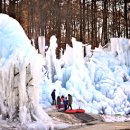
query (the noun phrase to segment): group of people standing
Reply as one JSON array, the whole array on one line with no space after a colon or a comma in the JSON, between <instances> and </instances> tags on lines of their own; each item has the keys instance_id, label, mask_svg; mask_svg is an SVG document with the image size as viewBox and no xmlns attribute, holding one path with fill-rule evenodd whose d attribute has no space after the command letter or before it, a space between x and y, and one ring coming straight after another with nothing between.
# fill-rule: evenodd
<instances>
[{"instance_id":1,"label":"group of people standing","mask_svg":"<svg viewBox=\"0 0 130 130\"><path fill-rule=\"evenodd\" d=\"M63 108L64 108L65 112L67 109L71 109L72 111L72 95L70 94L68 94L68 97L64 97L63 94L60 98L60 96L57 97L57 101L56 98L55 91L57 90L54 89L51 94L52 100L52 105L57 105L57 107L58 109Z\"/></svg>"}]
</instances>

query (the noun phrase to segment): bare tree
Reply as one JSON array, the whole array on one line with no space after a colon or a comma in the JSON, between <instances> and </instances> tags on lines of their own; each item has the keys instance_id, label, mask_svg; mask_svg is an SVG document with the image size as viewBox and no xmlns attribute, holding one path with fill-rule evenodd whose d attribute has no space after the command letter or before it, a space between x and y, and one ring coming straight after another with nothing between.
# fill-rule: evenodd
<instances>
[{"instance_id":1,"label":"bare tree","mask_svg":"<svg viewBox=\"0 0 130 130\"><path fill-rule=\"evenodd\" d=\"M124 13L125 25L125 30L124 37L125 35L127 39L128 37L128 18L127 13L128 15L127 8L128 0L124 0Z\"/></svg>"},{"instance_id":2,"label":"bare tree","mask_svg":"<svg viewBox=\"0 0 130 130\"><path fill-rule=\"evenodd\" d=\"M103 22L102 35L102 45L104 45L108 42L107 33L107 21L108 15L107 17L108 11L108 0L104 0L102 5L103 7Z\"/></svg>"},{"instance_id":3,"label":"bare tree","mask_svg":"<svg viewBox=\"0 0 130 130\"><path fill-rule=\"evenodd\" d=\"M2 0L0 0L0 13L2 13Z\"/></svg>"},{"instance_id":4,"label":"bare tree","mask_svg":"<svg viewBox=\"0 0 130 130\"><path fill-rule=\"evenodd\" d=\"M100 42L104 45L108 42L111 37L121 37L121 36L125 37L130 38L130 19L129 11L130 9L128 0L72 0L65 0L67 1L61 0L9 0L9 4L7 4L7 0L0 0L0 12L9 14L11 16L15 18L20 22L24 29L30 39L34 39L37 41L38 36L44 35L46 38L46 42L49 46L49 40L52 35L56 35L56 36L58 40L58 54L60 49L61 48L65 48L66 43L71 45L71 36L76 37L76 39L82 41L83 43L88 42L92 45L93 48L98 46Z\"/></svg>"}]
</instances>

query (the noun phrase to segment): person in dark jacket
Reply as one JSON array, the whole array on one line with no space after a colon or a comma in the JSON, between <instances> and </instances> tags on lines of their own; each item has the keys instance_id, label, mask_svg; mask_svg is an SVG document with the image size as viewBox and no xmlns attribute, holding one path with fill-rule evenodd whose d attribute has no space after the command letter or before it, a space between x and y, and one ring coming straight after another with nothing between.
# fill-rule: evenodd
<instances>
[{"instance_id":1,"label":"person in dark jacket","mask_svg":"<svg viewBox=\"0 0 130 130\"><path fill-rule=\"evenodd\" d=\"M61 97L61 101L63 102L64 98L63 94Z\"/></svg>"},{"instance_id":2,"label":"person in dark jacket","mask_svg":"<svg viewBox=\"0 0 130 130\"><path fill-rule=\"evenodd\" d=\"M66 96L63 101L64 107L65 112L66 111L68 106L68 101Z\"/></svg>"},{"instance_id":3,"label":"person in dark jacket","mask_svg":"<svg viewBox=\"0 0 130 130\"><path fill-rule=\"evenodd\" d=\"M72 95L68 94L68 110L70 106L71 111L72 109Z\"/></svg>"},{"instance_id":4,"label":"person in dark jacket","mask_svg":"<svg viewBox=\"0 0 130 130\"><path fill-rule=\"evenodd\" d=\"M52 100L52 105L56 105L56 100L55 91L57 90L54 89L51 94Z\"/></svg>"}]
</instances>

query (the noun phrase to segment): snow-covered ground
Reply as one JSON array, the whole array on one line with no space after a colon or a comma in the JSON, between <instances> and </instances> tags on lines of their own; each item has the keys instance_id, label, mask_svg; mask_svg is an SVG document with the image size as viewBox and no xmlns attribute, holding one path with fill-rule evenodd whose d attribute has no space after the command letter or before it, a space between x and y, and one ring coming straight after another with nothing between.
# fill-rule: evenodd
<instances>
[{"instance_id":1,"label":"snow-covered ground","mask_svg":"<svg viewBox=\"0 0 130 130\"><path fill-rule=\"evenodd\" d=\"M60 96L62 95L66 96L70 93L73 97L73 108L81 108L86 110L86 112L97 114L100 113L108 115L124 115L129 114L130 110L130 67L129 69L130 61L130 50L129 48L130 40L122 38L112 38L109 45L109 49L97 48L95 50L91 50L91 46L89 45L86 46L86 57L83 57L83 48L82 43L77 41L73 37L72 40L73 48L66 44L66 50L62 53L60 59L56 59L56 55L55 51L57 46L57 40L55 36L52 36L50 40L50 46L46 52L44 52L45 48L44 42L39 44L42 55L37 53L37 52L31 44L24 31L17 21L3 14L0 14L0 70L2 70L1 76L7 77L6 72L10 70L11 64L15 64L21 74L20 79L15 82L20 82L19 92L20 96L20 120L25 123L29 120L27 115L28 105L27 103L28 99L25 94L27 87L26 81L26 77L25 73L27 65L31 64L31 74L33 78L33 82L34 88L28 89L29 95L35 110L36 117L41 120L47 120L44 122L53 122L47 115L44 118L45 111L43 115L40 115L39 113L41 105L43 109L47 108L51 106L51 93L53 89L56 89L56 96ZM5 93L8 87L7 81L1 78L2 82L0 91L2 95L1 98L1 103L7 98L11 92ZM6 104L10 105L11 113L14 110L11 104L13 101L9 99ZM26 117L26 120L23 119Z\"/></svg>"}]
</instances>

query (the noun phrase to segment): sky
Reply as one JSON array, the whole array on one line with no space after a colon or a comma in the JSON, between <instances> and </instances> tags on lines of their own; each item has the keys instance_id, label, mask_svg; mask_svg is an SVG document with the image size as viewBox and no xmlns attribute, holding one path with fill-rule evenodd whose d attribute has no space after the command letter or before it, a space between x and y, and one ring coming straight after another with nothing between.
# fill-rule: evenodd
<instances>
[{"instance_id":1,"label":"sky","mask_svg":"<svg viewBox=\"0 0 130 130\"><path fill-rule=\"evenodd\" d=\"M73 98L72 108L76 109L80 108L85 110L88 113L111 115L127 115L130 111L130 59L130 40L123 38L111 38L108 48L99 47L91 51L91 45L85 45L86 57L83 56L83 48L82 43L78 41L74 38L72 38L72 42L73 48L66 44L66 49L61 55L61 59L56 59L56 55L55 51L57 47L57 39L54 35L50 39L50 46L47 48L44 41L39 42L40 51L42 52L42 55L37 53L38 51L34 49L31 44L24 31L18 22L4 14L0 14L0 59L1 57L0 65L0 69L3 69L3 67L8 68L8 65L5 63L11 62L16 64L15 60L18 58L21 61L22 65L27 64L29 62L34 65L33 67L33 74L37 81L35 80L38 89L40 90L35 92L39 97L37 97L40 106L44 109L50 107L52 102L51 95L52 90L56 88L56 96L59 96L71 94ZM21 65L17 64L20 70ZM15 57L13 61L11 57Z\"/></svg>"}]
</instances>

